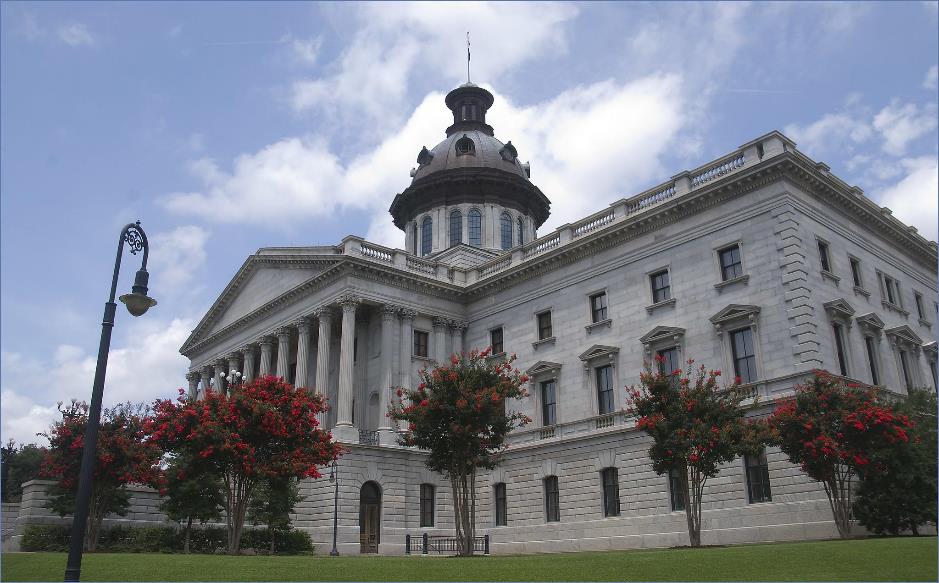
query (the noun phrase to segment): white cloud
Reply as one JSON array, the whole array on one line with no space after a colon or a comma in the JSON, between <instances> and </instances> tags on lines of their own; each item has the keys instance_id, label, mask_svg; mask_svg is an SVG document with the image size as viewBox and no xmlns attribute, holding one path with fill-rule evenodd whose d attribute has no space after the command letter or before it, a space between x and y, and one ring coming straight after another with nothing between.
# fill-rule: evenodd
<instances>
[{"instance_id":1,"label":"white cloud","mask_svg":"<svg viewBox=\"0 0 939 583\"><path fill-rule=\"evenodd\" d=\"M377 123L385 127L401 124L400 113L410 79L420 69L422 81L431 76L453 84L465 80L465 31L485 31L485 39L513 39L508 51L503 43L479 42L473 45L473 77L491 82L534 57L566 51L565 32L561 26L576 15L576 7L552 3L447 3L364 4L357 6L356 17L361 24L352 40L332 68L334 72L323 78L299 80L293 84L291 102L296 111L317 110L333 115L341 115L343 124L359 123L369 128ZM369 123L361 123L363 113Z\"/></svg>"},{"instance_id":2,"label":"white cloud","mask_svg":"<svg viewBox=\"0 0 939 583\"><path fill-rule=\"evenodd\" d=\"M909 143L937 128L936 106L928 106L922 110L912 103L908 103L902 106L895 100L883 109L874 117L873 127L879 131L884 141L883 150L888 153L897 156L904 154Z\"/></svg>"},{"instance_id":3,"label":"white cloud","mask_svg":"<svg viewBox=\"0 0 939 583\"><path fill-rule=\"evenodd\" d=\"M848 112L840 112L826 115L809 125L788 124L784 129L784 133L798 144L799 149L811 156L820 156L841 151L849 151L856 145L867 141L873 137L874 132L869 123Z\"/></svg>"},{"instance_id":4,"label":"white cloud","mask_svg":"<svg viewBox=\"0 0 939 583\"><path fill-rule=\"evenodd\" d=\"M288 35L284 38L290 43L290 47L294 60L301 64L309 66L315 64L318 58L323 41L322 37L317 37L310 39L303 39L297 38Z\"/></svg>"},{"instance_id":5,"label":"white cloud","mask_svg":"<svg viewBox=\"0 0 939 583\"><path fill-rule=\"evenodd\" d=\"M1 397L0 426L4 440L11 438L21 442L39 442L34 434L45 431L58 414L54 405L59 401L68 402L71 398L89 401L97 357L75 346L60 345L47 360L29 359L18 353L2 352L3 377ZM184 386L188 362L178 351L194 324L193 320L175 319L168 323L152 320L130 321L133 328L126 345L110 350L103 403L107 406L126 401L151 403L156 397L175 398L177 389Z\"/></svg>"},{"instance_id":6,"label":"white cloud","mask_svg":"<svg viewBox=\"0 0 939 583\"><path fill-rule=\"evenodd\" d=\"M897 183L874 195L881 205L890 208L896 218L908 224L915 226L923 236L930 240L936 241L939 237L937 233L937 218L939 210L939 161L935 157L923 157L904 159L900 162L907 175Z\"/></svg>"},{"instance_id":7,"label":"white cloud","mask_svg":"<svg viewBox=\"0 0 939 583\"><path fill-rule=\"evenodd\" d=\"M152 280L158 282L162 292L172 294L179 293L192 284L193 278L204 265L206 258L205 245L210 233L199 226L188 225L178 227L171 232L157 233L152 237L150 263L153 273Z\"/></svg>"},{"instance_id":8,"label":"white cloud","mask_svg":"<svg viewBox=\"0 0 939 583\"><path fill-rule=\"evenodd\" d=\"M522 159L533 161L533 180L553 202L551 219L545 228L581 217L633 192L642 185L668 176L660 161L686 120L679 76L654 75L626 84L606 81L572 89L545 103L519 108L499 94L488 118L501 139L515 144ZM331 217L342 211L366 211L372 218L366 237L375 242L395 246L403 245L403 234L392 225L387 209L394 195L409 184L408 173L421 146L433 147L439 140L440 130L451 122L441 94L428 94L401 129L364 155L344 162L316 138L287 138L255 153L238 156L229 172L210 160L199 160L192 168L205 187L199 191L169 194L160 203L176 213L195 215L215 222L272 225L294 224L302 220Z\"/></svg>"},{"instance_id":9,"label":"white cloud","mask_svg":"<svg viewBox=\"0 0 939 583\"><path fill-rule=\"evenodd\" d=\"M59 40L70 46L90 46L96 44L97 40L85 24L84 23L71 23L59 25L56 30L56 34Z\"/></svg>"},{"instance_id":10,"label":"white cloud","mask_svg":"<svg viewBox=\"0 0 939 583\"><path fill-rule=\"evenodd\" d=\"M930 90L936 90L939 85L939 66L933 65L928 71L926 75L922 84L923 88Z\"/></svg>"}]
</instances>

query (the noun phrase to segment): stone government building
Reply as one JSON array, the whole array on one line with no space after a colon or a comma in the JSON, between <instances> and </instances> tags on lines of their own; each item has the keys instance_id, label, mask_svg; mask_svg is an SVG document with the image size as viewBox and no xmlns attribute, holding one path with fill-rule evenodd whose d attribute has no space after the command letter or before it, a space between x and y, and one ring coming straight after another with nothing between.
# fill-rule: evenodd
<instances>
[{"instance_id":1,"label":"stone government building","mask_svg":"<svg viewBox=\"0 0 939 583\"><path fill-rule=\"evenodd\" d=\"M485 118L494 96L469 82L445 96L454 120L441 144L419 152L411 185L393 199L389 212L406 235L406 250L385 248L350 235L334 246L262 249L250 256L180 350L192 362L189 384L192 394L224 385L226 371L240 370L247 379L270 373L326 394L332 407L323 422L349 449L339 462L339 552L403 554L405 534L452 534L453 522L449 482L425 469L421 451L399 447L386 412L395 386L413 386L419 370L458 351L493 346L493 354L518 353L517 364L531 376L530 398L507 405L534 418L534 424L513 433L504 464L479 478L478 534L490 533L493 553L687 545L683 500L672 492L669 477L655 475L647 456L648 440L624 414L624 386L636 383L644 362L661 353L673 367L689 358L740 376L764 405L753 410L757 415L818 367L901 394L909 387L936 385L937 246L829 172L829 168L804 156L782 133L769 133L712 162L542 236L535 233L549 216L551 202L532 181L513 144L497 139ZM837 536L825 492L772 447L759 457L727 464L704 493L704 544ZM304 482L294 524L310 532L322 553L332 546L333 485L325 478Z\"/></svg>"},{"instance_id":2,"label":"stone government building","mask_svg":"<svg viewBox=\"0 0 939 583\"><path fill-rule=\"evenodd\" d=\"M819 367L902 395L911 386L936 387L937 246L799 151L791 140L774 130L723 157L539 237L536 232L550 214L550 201L530 180L531 171L511 143L499 141L485 119L493 94L468 82L445 96L455 118L442 143L419 151L411 185L395 197L390 208L395 224L406 233L406 250L385 248L352 235L332 246L263 248L248 258L180 350L191 362L188 387L192 395L226 388L226 372L239 370L246 379L271 373L326 394L332 407L322 420L348 451L338 463L340 553L403 554L406 534L453 534L449 482L424 468L422 451L396 446L396 431L385 414L395 386L413 386L419 370L458 351L493 346L494 359L513 352L531 379L530 398L506 404L535 420L511 435L504 464L478 479L477 534L490 534L494 554L687 545L684 500L672 490L670 477L654 474L647 453L649 440L624 413L625 385L636 384L644 363L660 353L672 369L688 358L740 376L759 400L751 414L761 414ZM704 491L703 544L837 537L825 492L773 447L762 455L728 463ZM333 485L325 478L303 481L294 524L312 534L318 552L329 552L332 539ZM137 519L157 520L149 499Z\"/></svg>"}]
</instances>

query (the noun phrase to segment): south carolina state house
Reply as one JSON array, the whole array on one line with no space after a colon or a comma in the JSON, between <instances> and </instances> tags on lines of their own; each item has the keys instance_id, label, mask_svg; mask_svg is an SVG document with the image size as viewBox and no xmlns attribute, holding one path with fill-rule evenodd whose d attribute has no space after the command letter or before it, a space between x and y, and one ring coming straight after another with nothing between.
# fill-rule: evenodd
<instances>
[{"instance_id":1,"label":"south carolina state house","mask_svg":"<svg viewBox=\"0 0 939 583\"><path fill-rule=\"evenodd\" d=\"M819 367L902 395L910 387L936 387L937 245L797 150L796 144L775 130L723 156L546 234L537 231L550 214L550 200L531 180L538 175L510 142L497 139L485 118L494 96L482 87L466 83L445 96L454 119L443 141L429 149L417 144L411 185L391 199L390 214L406 236L405 249L390 249L351 235L331 246L263 248L249 256L180 350L190 360L189 391L224 390L233 369L249 380L261 374L276 374L326 396L332 407L322 422L348 450L337 465L339 553L403 554L406 535L453 533L449 481L424 469L422 452L398 446L386 412L395 387L414 385L419 370L462 350L491 346L495 359L514 353L531 379L528 398L507 404L535 421L511 435L504 464L478 478L477 534L489 534L493 554L687 545L684 499L672 490L670 477L654 474L647 456L648 439L624 412L625 386L636 384L644 363L661 354L672 368L689 358L740 377L753 393L748 414L761 415ZM703 545L837 536L825 492L773 447L761 455L728 463L704 490ZM323 479L303 482L294 525L310 532L320 553L332 548L334 485Z\"/></svg>"}]
</instances>

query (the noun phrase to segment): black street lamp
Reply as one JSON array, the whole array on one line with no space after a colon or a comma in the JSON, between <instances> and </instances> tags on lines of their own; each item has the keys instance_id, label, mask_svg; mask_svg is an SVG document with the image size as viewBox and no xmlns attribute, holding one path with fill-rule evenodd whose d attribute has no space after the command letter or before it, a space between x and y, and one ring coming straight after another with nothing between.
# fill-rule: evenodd
<instances>
[{"instance_id":1,"label":"black street lamp","mask_svg":"<svg viewBox=\"0 0 939 583\"><path fill-rule=\"evenodd\" d=\"M334 484L334 505L333 528L333 545L329 556L338 556L339 554L337 547L337 532L338 510L338 477L336 473L336 467L339 460L334 460L331 468L329 481Z\"/></svg>"},{"instance_id":2,"label":"black street lamp","mask_svg":"<svg viewBox=\"0 0 939 583\"><path fill-rule=\"evenodd\" d=\"M96 458L96 446L111 335L116 311L115 296L123 249L126 242L132 254L143 251L141 268L136 273L132 293L122 295L119 299L133 316L140 316L158 302L146 295L149 275L146 270L149 248L145 234L138 221L124 227L120 235L109 297L105 307L91 402L89 409L76 502L71 534L69 555L65 572L64 581L79 581L85 533L89 510L89 505L93 482L93 474Z\"/></svg>"}]
</instances>

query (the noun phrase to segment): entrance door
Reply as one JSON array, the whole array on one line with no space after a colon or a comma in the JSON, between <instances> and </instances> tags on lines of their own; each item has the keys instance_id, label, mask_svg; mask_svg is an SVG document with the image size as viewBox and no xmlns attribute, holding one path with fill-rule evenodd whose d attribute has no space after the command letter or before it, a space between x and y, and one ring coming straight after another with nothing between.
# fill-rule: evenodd
<instances>
[{"instance_id":1,"label":"entrance door","mask_svg":"<svg viewBox=\"0 0 939 583\"><path fill-rule=\"evenodd\" d=\"M379 486L374 482L365 482L360 491L360 511L359 515L360 537L360 553L377 553L380 541L381 519L381 492Z\"/></svg>"}]
</instances>

